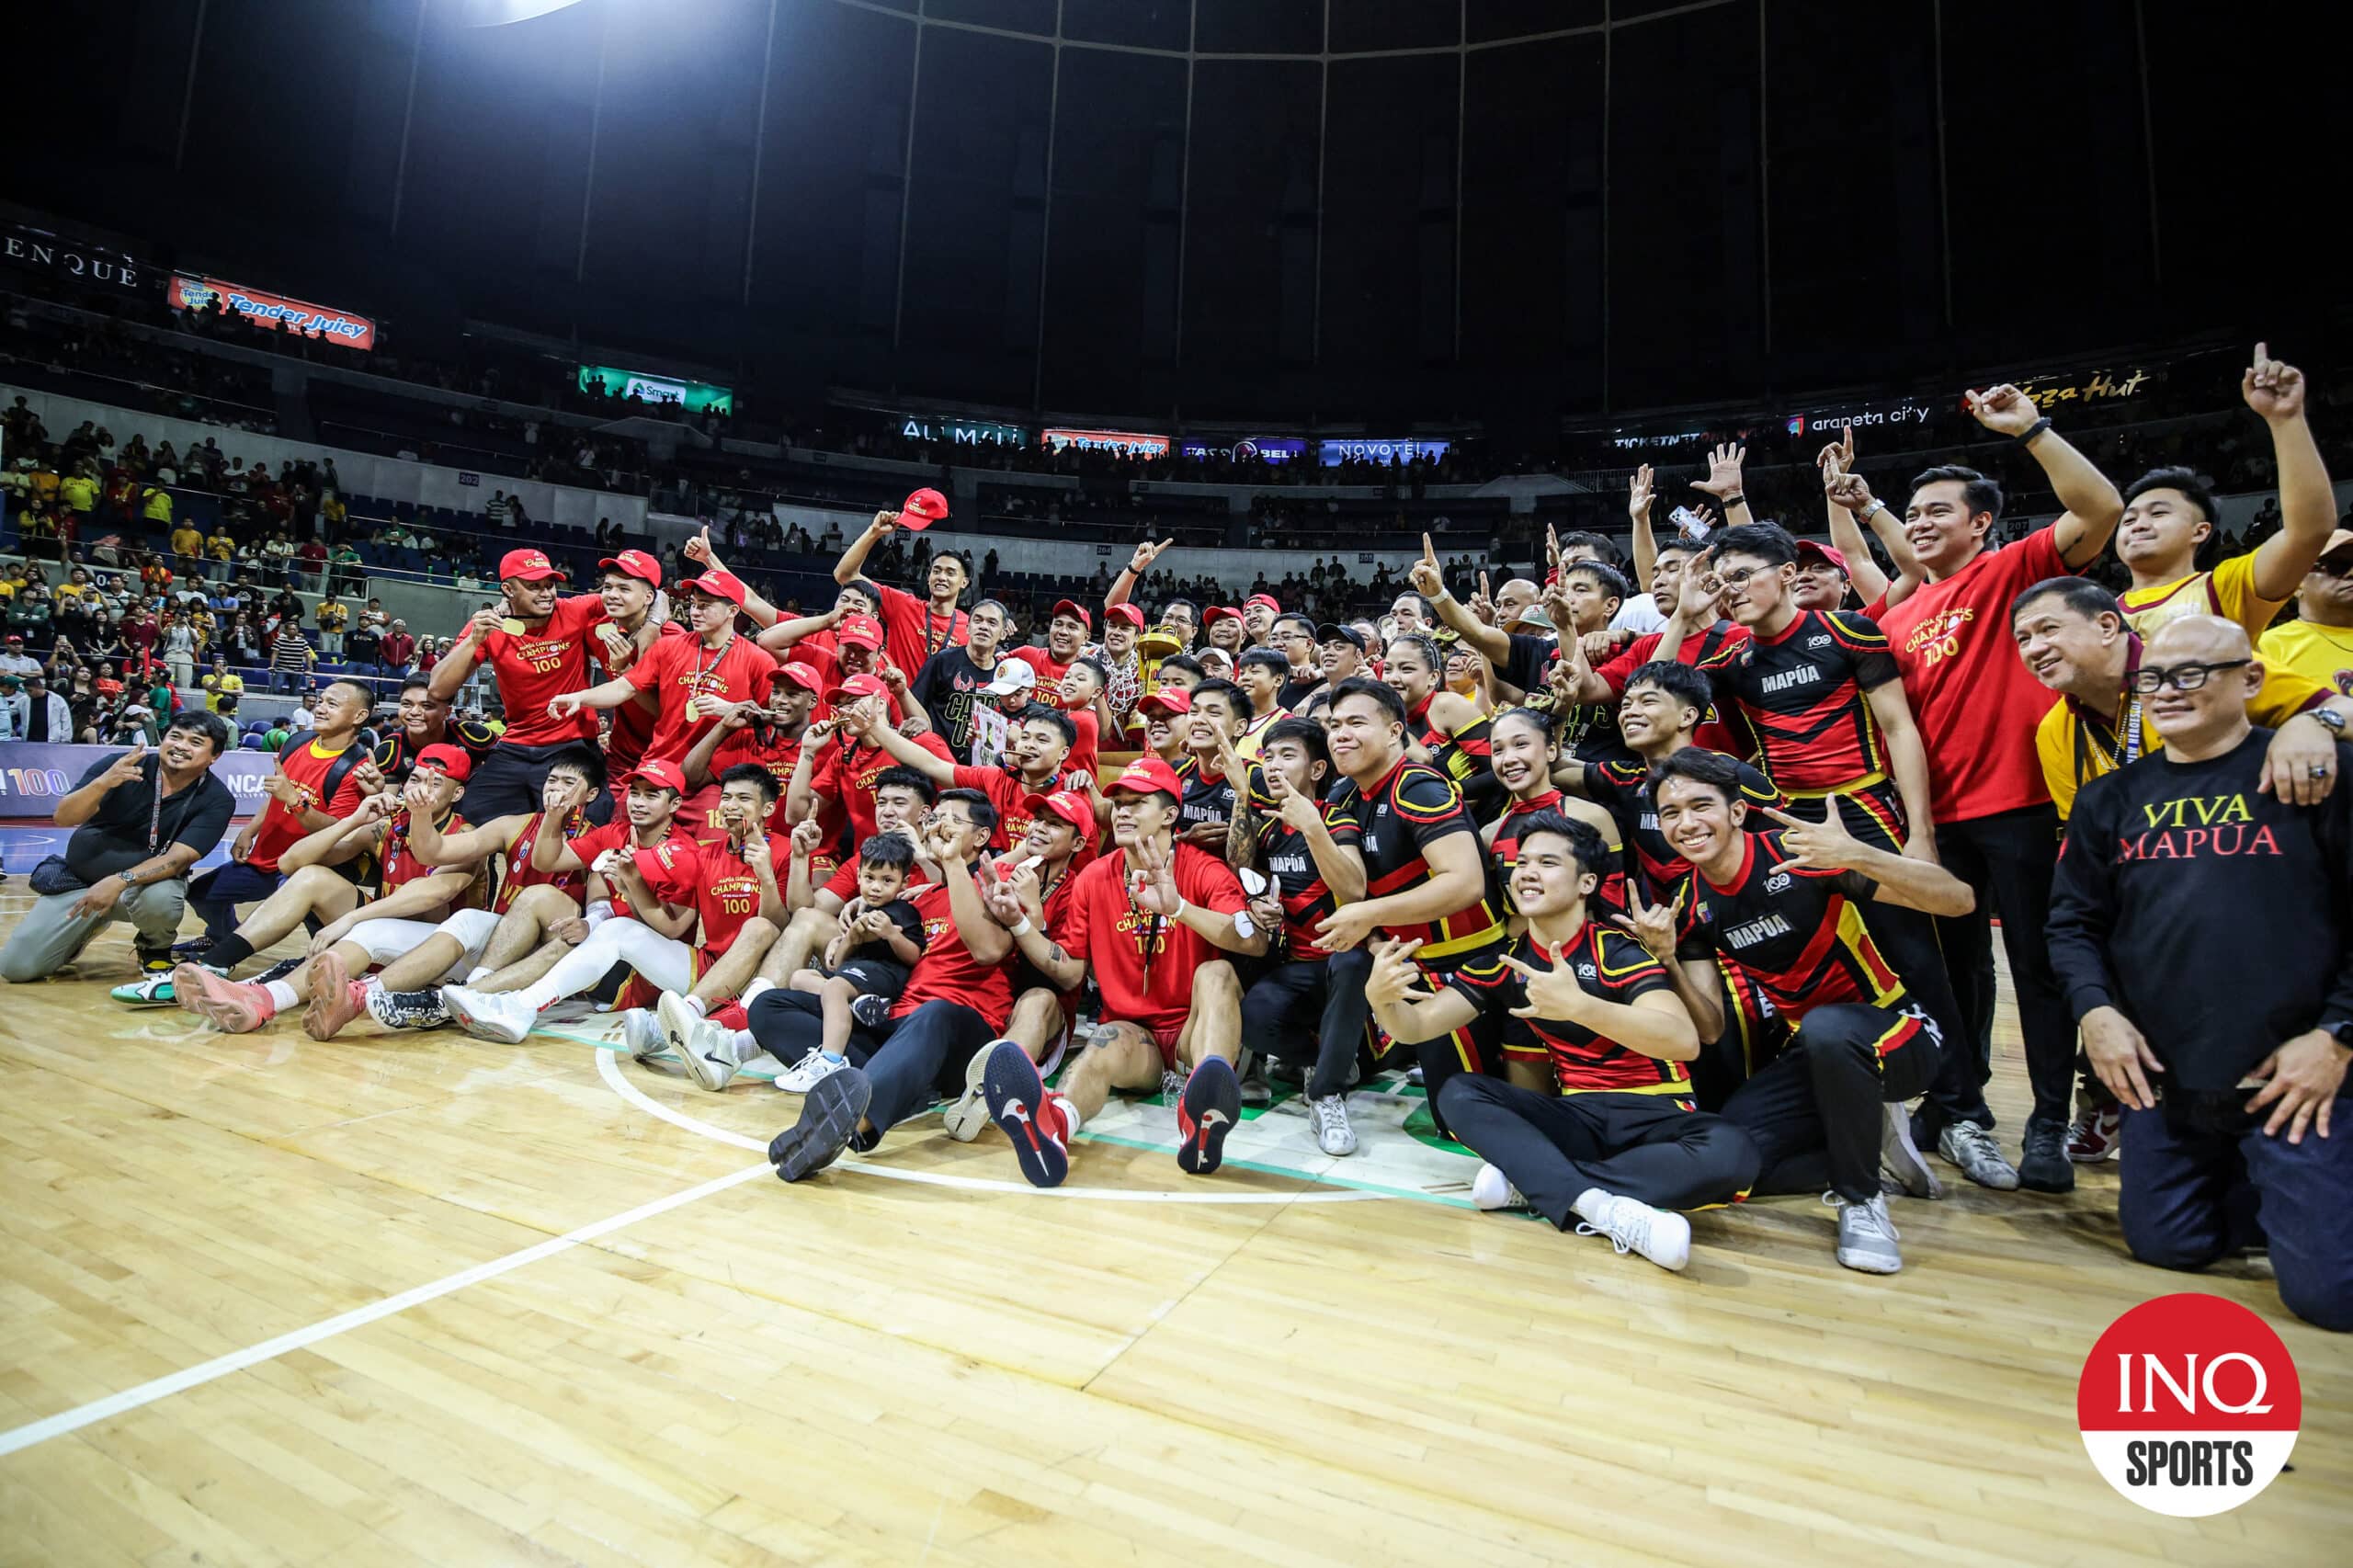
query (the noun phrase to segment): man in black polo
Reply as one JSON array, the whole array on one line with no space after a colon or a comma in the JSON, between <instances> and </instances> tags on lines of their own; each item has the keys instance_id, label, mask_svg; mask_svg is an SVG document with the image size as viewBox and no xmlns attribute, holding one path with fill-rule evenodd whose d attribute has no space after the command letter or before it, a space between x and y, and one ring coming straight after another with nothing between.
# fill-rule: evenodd
<instances>
[{"instance_id":1,"label":"man in black polo","mask_svg":"<svg viewBox=\"0 0 2353 1568\"><path fill-rule=\"evenodd\" d=\"M2094 1070L2125 1108L2119 1219L2132 1256L2158 1267L2195 1270L2246 1245L2267 1241L2284 1306L2318 1327L2353 1332L2353 1250L2345 1245L2345 1215L2353 1209L2353 1115L2344 1096L2353 1050L2353 794L2336 788L2315 805L2296 805L2265 784L2270 732L2251 725L2245 710L2265 678L2242 627L2219 618L2195 614L2170 621L2147 641L2135 686L2165 748L2088 782L2076 798L2052 893L2051 956ZM2340 777L2353 763L2353 748L2339 743L2333 756L2305 764L2313 778Z\"/></svg>"},{"instance_id":2,"label":"man in black polo","mask_svg":"<svg viewBox=\"0 0 2353 1568\"><path fill-rule=\"evenodd\" d=\"M229 726L216 714L192 710L174 718L152 756L142 746L93 765L54 811L57 826L74 829L63 852L63 881L70 885L41 894L0 949L0 977L15 984L42 979L74 960L103 926L119 918L132 923L142 969L169 970L169 950L185 909L188 872L224 835L234 812L233 795L210 768L230 742ZM36 892L48 882L48 874L36 872Z\"/></svg>"}]
</instances>

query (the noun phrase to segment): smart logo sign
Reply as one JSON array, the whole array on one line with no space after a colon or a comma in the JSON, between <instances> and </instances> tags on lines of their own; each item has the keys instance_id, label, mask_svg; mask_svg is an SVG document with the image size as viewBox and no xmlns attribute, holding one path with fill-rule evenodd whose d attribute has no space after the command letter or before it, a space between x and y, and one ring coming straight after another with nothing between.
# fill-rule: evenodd
<instances>
[{"instance_id":1,"label":"smart logo sign","mask_svg":"<svg viewBox=\"0 0 2353 1568\"><path fill-rule=\"evenodd\" d=\"M2276 1332L2255 1312L2218 1296L2180 1292L2153 1300L2120 1315L2103 1334L2085 1363L2078 1383L2078 1421L2085 1445L2100 1474L2122 1495L2148 1510L2177 1517L2205 1517L2235 1508L2261 1493L2286 1465L2302 1424L2301 1383L2292 1360Z\"/></svg>"},{"instance_id":2,"label":"smart logo sign","mask_svg":"<svg viewBox=\"0 0 2353 1568\"><path fill-rule=\"evenodd\" d=\"M375 343L376 326L372 320L208 277L201 278L175 274L167 290L167 303L176 310L207 311L222 301L253 324L268 329L329 338L358 350L371 350Z\"/></svg>"},{"instance_id":3,"label":"smart logo sign","mask_svg":"<svg viewBox=\"0 0 2353 1568\"><path fill-rule=\"evenodd\" d=\"M647 404L676 404L691 415L712 409L732 416L732 389L608 366L580 365L577 369L577 385L585 394L637 400Z\"/></svg>"}]
</instances>

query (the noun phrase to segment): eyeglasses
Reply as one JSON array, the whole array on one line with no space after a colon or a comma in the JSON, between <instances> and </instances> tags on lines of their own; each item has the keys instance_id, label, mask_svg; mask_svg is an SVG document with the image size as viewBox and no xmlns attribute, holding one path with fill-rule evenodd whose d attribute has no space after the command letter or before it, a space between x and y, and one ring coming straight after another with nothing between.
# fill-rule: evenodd
<instances>
[{"instance_id":1,"label":"eyeglasses","mask_svg":"<svg viewBox=\"0 0 2353 1568\"><path fill-rule=\"evenodd\" d=\"M2211 664L2186 664L2165 668L2143 667L2132 674L2131 684L2133 690L2145 695L2156 693L2168 684L2185 694L2203 687L2211 676L2222 671L2244 667L2253 663L2253 659L2240 659Z\"/></svg>"},{"instance_id":2,"label":"eyeglasses","mask_svg":"<svg viewBox=\"0 0 2353 1568\"><path fill-rule=\"evenodd\" d=\"M1715 574L1719 582L1723 585L1735 588L1742 587L1752 576L1768 569L1761 566L1752 566L1721 571Z\"/></svg>"}]
</instances>

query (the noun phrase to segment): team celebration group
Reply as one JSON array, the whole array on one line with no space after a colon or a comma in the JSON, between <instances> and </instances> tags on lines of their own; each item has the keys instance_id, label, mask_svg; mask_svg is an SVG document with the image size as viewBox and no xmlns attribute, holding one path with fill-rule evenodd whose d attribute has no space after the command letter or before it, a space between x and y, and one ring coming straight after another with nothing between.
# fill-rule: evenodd
<instances>
[{"instance_id":1,"label":"team celebration group","mask_svg":"<svg viewBox=\"0 0 2353 1568\"><path fill-rule=\"evenodd\" d=\"M2136 1258L2181 1269L2266 1246L2287 1309L2325 1328L2353 1329L2353 1121L2337 1121L2353 1041L2353 550L2304 415L2304 378L2258 347L2242 390L2275 447L2282 526L2254 551L2222 558L2218 503L2188 469L2156 470L2120 490L2014 387L1969 393L1972 413L2040 464L2063 515L2004 545L2000 487L1969 468L1929 469L1894 506L1874 494L1847 437L1820 454L1830 544L1750 517L1729 446L1701 478L1712 527L1654 532L1651 471L1633 477L1631 575L1597 536L1554 540L1543 579L1449 581L1429 551L1380 621L1319 625L1261 595L1236 608L1133 604L1158 547L1142 545L1100 606L1064 601L1029 647L952 550L933 552L920 595L863 575L877 544L948 515L927 490L848 542L825 614L782 612L692 540L688 581L623 550L578 594L537 550L506 556L500 589L368 745L369 693L329 687L221 867L192 876L232 822L217 717L184 712L159 743L95 766L56 812L74 833L0 957L11 982L53 973L111 919L130 921L145 972L118 1001L181 1006L234 1032L293 1015L320 1041L361 1020L518 1042L566 998L609 1000L636 1061L722 1093L755 1062L801 1101L768 1153L794 1183L941 1104L953 1138L1000 1135L1030 1183L1058 1185L1110 1096L1165 1096L1186 1172L1207 1176L1265 1082L1295 1082L1321 1151L1354 1153L1347 1093L1380 1069L1408 1066L1438 1132L1477 1155L1476 1206L1522 1209L1675 1270L1688 1261L1691 1211L1776 1193L1826 1196L1840 1265L1881 1274L1903 1265L1888 1199L1933 1199L1954 1174L1995 1191L2066 1192L2077 1164L2120 1155L2120 1229ZM2033 1101L2012 1159L1988 1107L1997 918ZM504 710L502 734L452 723L449 700L485 666ZM2083 575L2111 545L2132 582L2120 595ZM305 952L249 974L259 955L307 930Z\"/></svg>"}]
</instances>

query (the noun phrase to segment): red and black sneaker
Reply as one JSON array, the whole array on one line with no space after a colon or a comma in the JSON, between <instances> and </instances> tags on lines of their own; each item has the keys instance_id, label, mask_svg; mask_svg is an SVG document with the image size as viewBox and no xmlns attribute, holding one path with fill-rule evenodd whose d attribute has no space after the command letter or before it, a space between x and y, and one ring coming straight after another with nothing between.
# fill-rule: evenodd
<instances>
[{"instance_id":1,"label":"red and black sneaker","mask_svg":"<svg viewBox=\"0 0 2353 1568\"><path fill-rule=\"evenodd\" d=\"M990 1117L1006 1135L1024 1176L1034 1187L1059 1187L1068 1174L1067 1128L1060 1108L1053 1106L1039 1070L1019 1043L1007 1040L995 1042L986 1053L983 1089Z\"/></svg>"},{"instance_id":2,"label":"red and black sneaker","mask_svg":"<svg viewBox=\"0 0 2353 1568\"><path fill-rule=\"evenodd\" d=\"M1222 1164L1223 1139L1240 1119L1241 1088L1232 1065L1221 1058L1210 1055L1198 1063L1187 1080L1178 1108L1177 1122L1182 1140L1178 1153L1179 1165L1187 1173L1199 1176L1214 1173Z\"/></svg>"}]
</instances>

